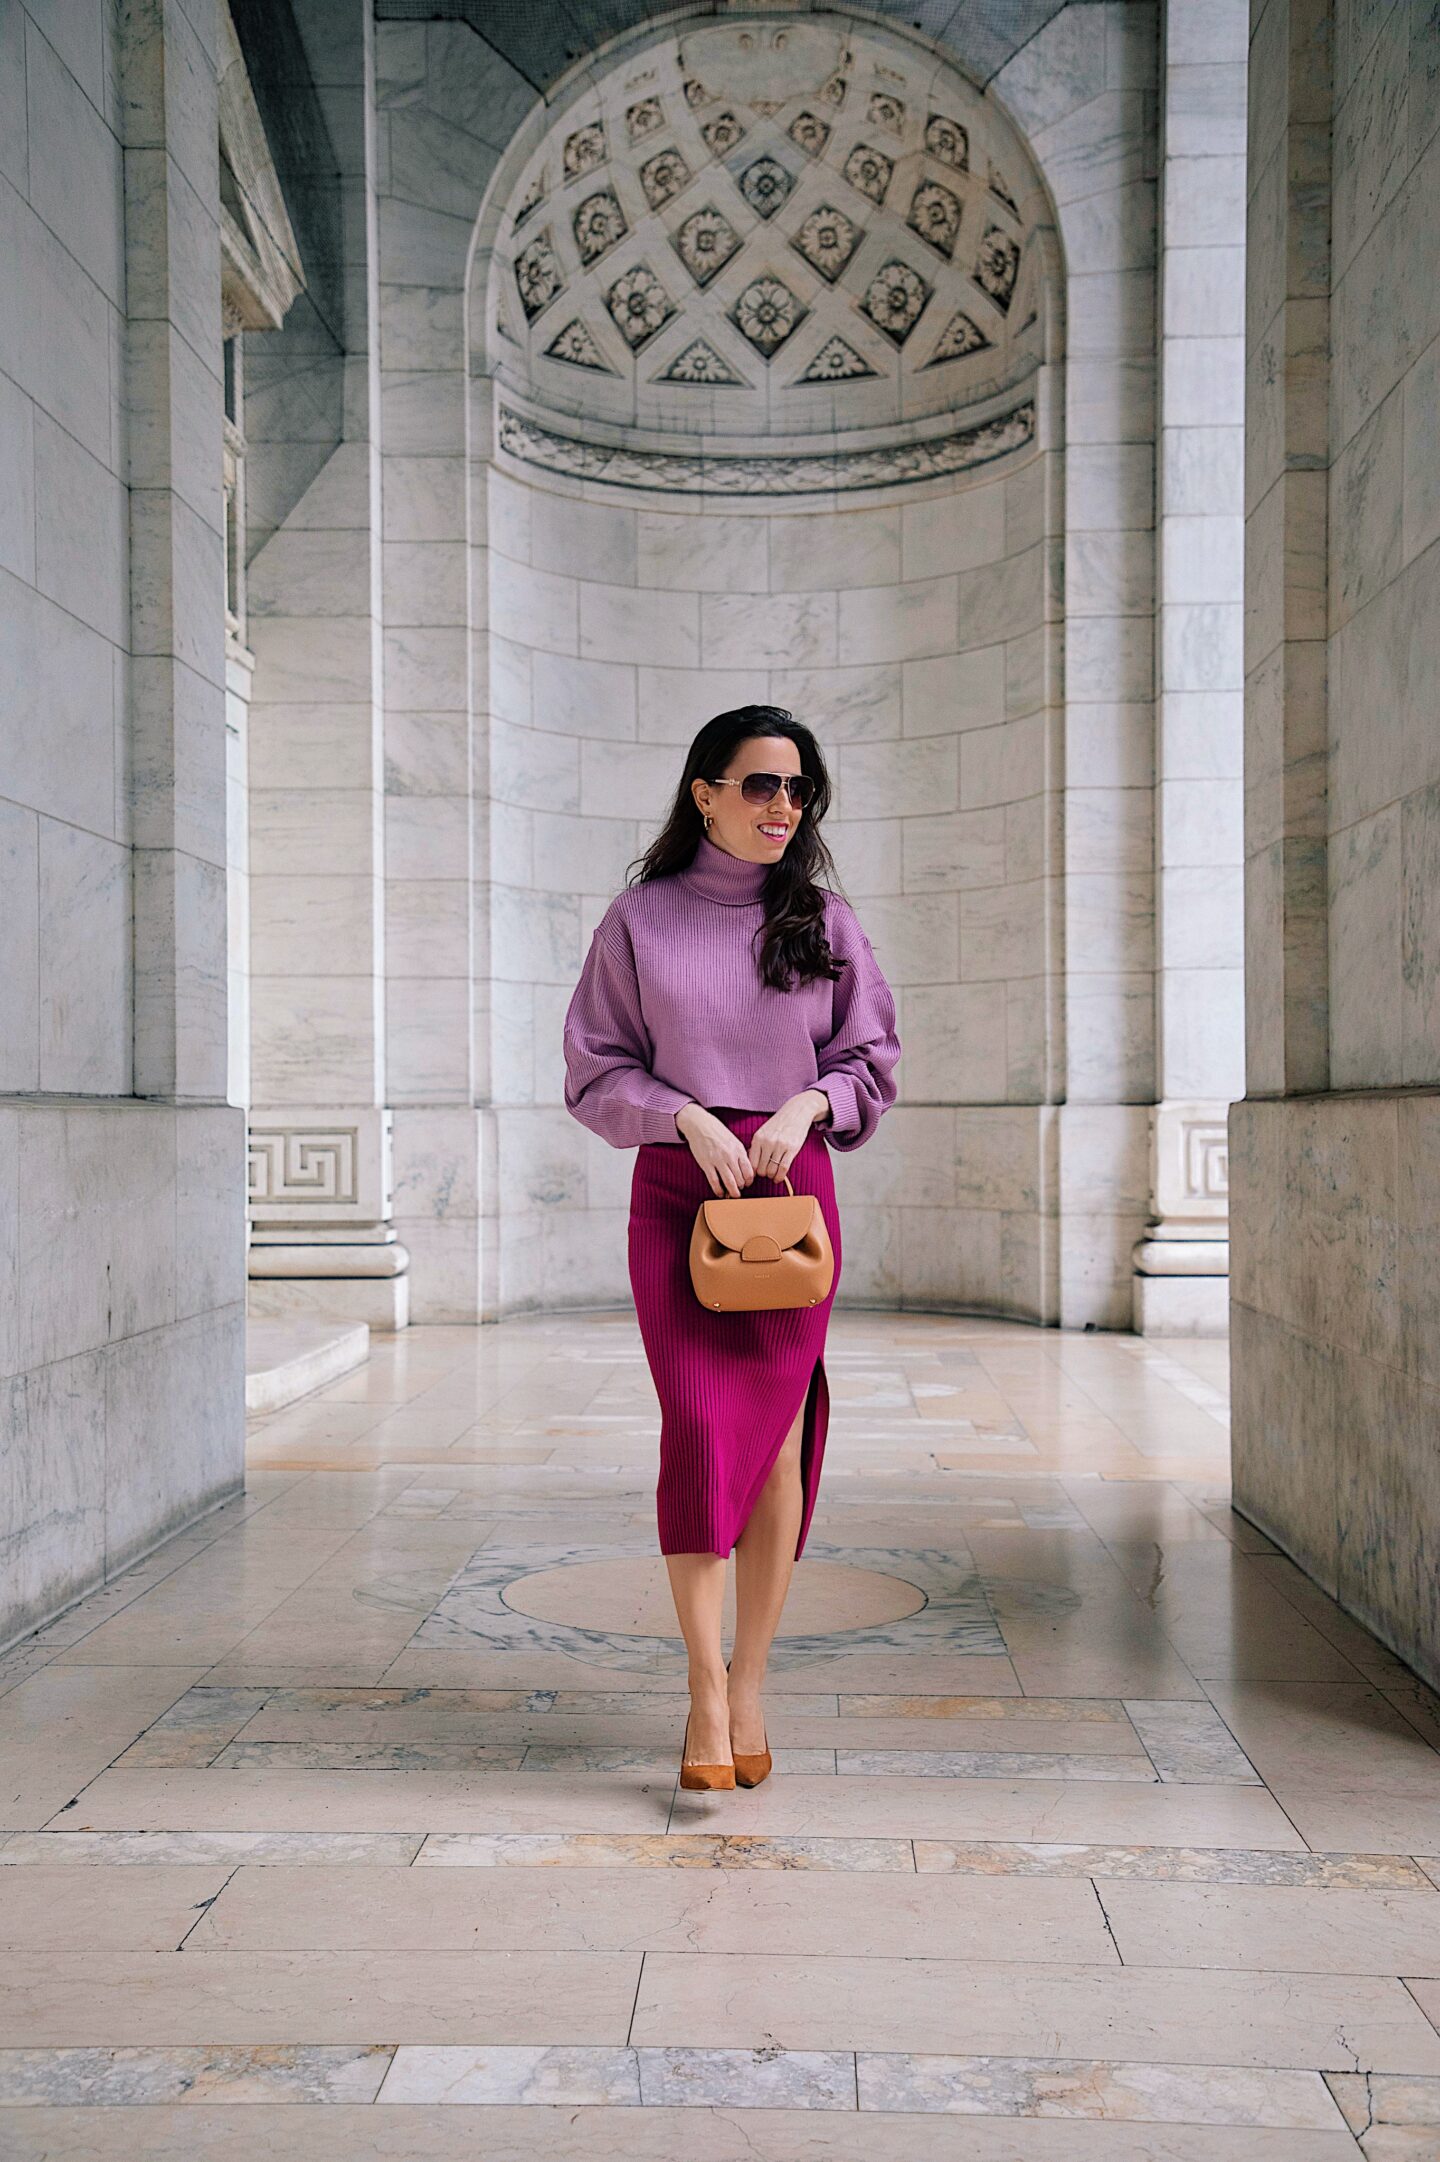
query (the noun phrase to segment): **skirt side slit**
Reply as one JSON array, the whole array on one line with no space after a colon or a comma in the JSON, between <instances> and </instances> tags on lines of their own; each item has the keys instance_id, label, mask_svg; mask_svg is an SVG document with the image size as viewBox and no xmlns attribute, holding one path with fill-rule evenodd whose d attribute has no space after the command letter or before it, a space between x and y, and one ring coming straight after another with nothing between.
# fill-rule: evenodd
<instances>
[{"instance_id":1,"label":"skirt side slit","mask_svg":"<svg viewBox=\"0 0 1440 2162\"><path fill-rule=\"evenodd\" d=\"M798 1408L802 1407L801 1469L803 1508L795 1558L802 1554L818 1493L828 1427L829 1391L823 1356L828 1322L841 1271L841 1241L829 1149L818 1129L812 1129L791 1163L790 1178L796 1193L812 1193L819 1203L834 1253L834 1276L827 1297L812 1307L714 1312L698 1301L689 1277L689 1242L697 1209L711 1191L705 1174L687 1147L663 1143L644 1144L637 1150L628 1230L629 1270L639 1328L662 1416L657 1515L661 1553L708 1552L729 1556L775 1463ZM720 1108L715 1113L746 1144L768 1113ZM790 1401L777 1433L771 1424L771 1410L778 1395Z\"/></svg>"}]
</instances>

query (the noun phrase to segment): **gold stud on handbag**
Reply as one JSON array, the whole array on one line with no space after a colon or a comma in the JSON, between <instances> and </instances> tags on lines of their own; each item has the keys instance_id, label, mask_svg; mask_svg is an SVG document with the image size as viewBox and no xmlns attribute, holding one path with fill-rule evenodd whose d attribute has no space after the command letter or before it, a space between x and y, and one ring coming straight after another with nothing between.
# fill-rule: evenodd
<instances>
[{"instance_id":1,"label":"gold stud on handbag","mask_svg":"<svg viewBox=\"0 0 1440 2162\"><path fill-rule=\"evenodd\" d=\"M787 1195L725 1197L702 1200L693 1225L689 1251L690 1276L698 1300L712 1311L746 1311L797 1308L820 1303L829 1295L834 1275L833 1250L818 1197L796 1193L787 1174L781 1174Z\"/></svg>"}]
</instances>

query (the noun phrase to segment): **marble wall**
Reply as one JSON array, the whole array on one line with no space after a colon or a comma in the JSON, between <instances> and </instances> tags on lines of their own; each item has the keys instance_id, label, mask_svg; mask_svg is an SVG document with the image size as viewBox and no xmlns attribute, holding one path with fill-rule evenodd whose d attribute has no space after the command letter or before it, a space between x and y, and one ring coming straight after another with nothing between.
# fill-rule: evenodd
<instances>
[{"instance_id":1,"label":"marble wall","mask_svg":"<svg viewBox=\"0 0 1440 2162\"><path fill-rule=\"evenodd\" d=\"M1246 768L1248 1099L1233 1111L1235 1463L1237 1505L1430 1680L1439 1679L1440 1319L1434 1304L1440 952L1440 741L1433 694L1440 657L1440 441L1433 416L1440 319L1433 206L1440 169L1440 86L1433 21L1411 6L1358 7L1349 0L1265 0L1252 25L1248 308Z\"/></svg>"},{"instance_id":2,"label":"marble wall","mask_svg":"<svg viewBox=\"0 0 1440 2162\"><path fill-rule=\"evenodd\" d=\"M225 750L220 502L220 334L214 23L208 5L111 7L78 0L68 7L8 5L0 15L0 672L7 694L0 748L0 1563L0 1643L54 1611L237 1487L241 1476L242 1132L225 1098Z\"/></svg>"},{"instance_id":3,"label":"marble wall","mask_svg":"<svg viewBox=\"0 0 1440 2162\"><path fill-rule=\"evenodd\" d=\"M1042 673L1032 659L1047 616L1042 457L1029 457L1005 475L929 496L808 514L588 500L493 469L488 479L490 906L494 923L489 1042L501 1223L499 1296L504 1310L613 1301L623 1288L624 1229L633 1152L615 1152L575 1123L561 1105L563 1015L594 926L669 807L689 740L711 714L751 701L784 705L815 728L836 786L826 839L896 994L903 1043L899 1100L866 1150L835 1161L848 1223L846 1291L859 1302L916 1305L967 1300L1038 1315L1046 1301L1037 1221L1047 1195L1037 1110L1018 1108L962 1129L954 1105L1036 1107L1045 1100L1048 938L1056 819Z\"/></svg>"}]
</instances>

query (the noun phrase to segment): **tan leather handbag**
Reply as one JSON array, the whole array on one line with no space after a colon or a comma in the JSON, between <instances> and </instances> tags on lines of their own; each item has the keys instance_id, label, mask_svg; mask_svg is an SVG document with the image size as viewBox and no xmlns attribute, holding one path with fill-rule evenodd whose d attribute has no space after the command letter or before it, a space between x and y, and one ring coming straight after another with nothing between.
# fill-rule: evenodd
<instances>
[{"instance_id":1,"label":"tan leather handbag","mask_svg":"<svg viewBox=\"0 0 1440 2162\"><path fill-rule=\"evenodd\" d=\"M795 1308L821 1303L829 1294L834 1276L833 1250L818 1197L796 1193L788 1175L782 1173L787 1195L723 1197L703 1200L696 1214L689 1249L690 1275L698 1300L709 1309L730 1312Z\"/></svg>"}]
</instances>

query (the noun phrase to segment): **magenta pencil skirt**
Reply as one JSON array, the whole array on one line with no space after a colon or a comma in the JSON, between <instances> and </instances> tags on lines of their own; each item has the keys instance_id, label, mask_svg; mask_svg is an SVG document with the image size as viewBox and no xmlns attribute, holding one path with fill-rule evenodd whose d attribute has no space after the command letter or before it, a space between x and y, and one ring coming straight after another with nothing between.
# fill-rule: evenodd
<instances>
[{"instance_id":1,"label":"magenta pencil skirt","mask_svg":"<svg viewBox=\"0 0 1440 2162\"><path fill-rule=\"evenodd\" d=\"M803 1401L801 1474L804 1502L795 1556L802 1554L815 1505L828 1425L829 1395L823 1356L830 1311L840 1279L841 1237L829 1149L820 1131L813 1127L789 1168L794 1191L818 1196L835 1256L834 1282L824 1302L811 1307L720 1314L701 1305L690 1282L688 1254L693 1223L701 1201L713 1197L706 1176L686 1144L651 1143L638 1146L633 1174L628 1235L629 1270L641 1335L662 1411L657 1507L660 1552L711 1552L727 1557L746 1523ZM711 1107L746 1145L768 1113ZM784 1184L756 1178L744 1194L784 1194Z\"/></svg>"}]
</instances>

